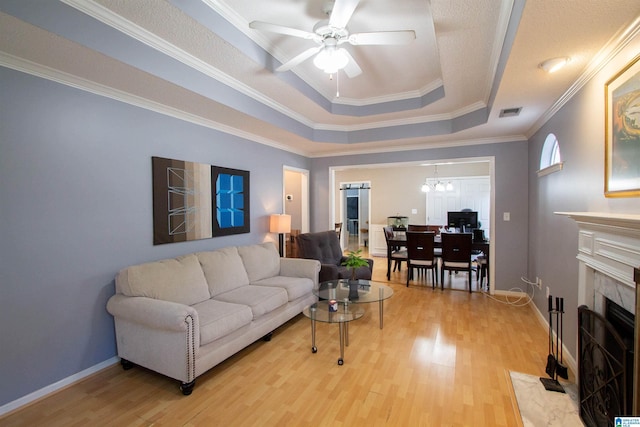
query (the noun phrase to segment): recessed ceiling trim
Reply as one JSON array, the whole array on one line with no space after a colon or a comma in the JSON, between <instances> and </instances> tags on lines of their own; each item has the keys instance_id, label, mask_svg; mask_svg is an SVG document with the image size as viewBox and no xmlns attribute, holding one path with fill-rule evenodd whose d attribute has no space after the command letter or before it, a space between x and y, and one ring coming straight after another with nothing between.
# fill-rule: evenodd
<instances>
[{"instance_id":1,"label":"recessed ceiling trim","mask_svg":"<svg viewBox=\"0 0 640 427\"><path fill-rule=\"evenodd\" d=\"M331 100L322 95L322 91L313 85L317 78L311 76L307 76L297 69L276 74L284 79L286 75L296 77L296 79L286 78L288 82L305 94L314 102L322 108L333 114L355 116L359 117L417 109L441 99L439 88L442 84L440 79L430 83L416 92L397 94L388 97L366 98L356 103L351 100L339 101L343 98L335 98ZM198 9L200 3L213 13L231 23L236 31L251 41L256 47L261 49L278 64L282 64L278 57L283 58L274 51L275 46L271 45L264 36L257 31L250 31L249 23L224 4L216 0L203 0L199 3L187 5L178 0L169 0L170 3L221 37L265 68L273 71L276 67L272 61L268 62L264 57L256 54L244 44L240 43L238 37L226 33L218 28L213 28L206 22L204 9ZM321 102L314 96L308 96L308 90L301 89L301 85L311 89L327 103Z\"/></svg>"},{"instance_id":2,"label":"recessed ceiling trim","mask_svg":"<svg viewBox=\"0 0 640 427\"><path fill-rule=\"evenodd\" d=\"M365 99L355 99L342 97L334 99L332 102L336 105L345 105L361 107L373 104L381 104L389 102L410 100L413 99L418 99L424 97L432 92L444 87L442 79L437 79L419 90L408 92L395 94L387 96L374 97ZM426 102L422 105L428 105Z\"/></svg>"},{"instance_id":3,"label":"recessed ceiling trim","mask_svg":"<svg viewBox=\"0 0 640 427\"><path fill-rule=\"evenodd\" d=\"M501 57L505 63L514 39L509 39L509 32L514 34L517 29L524 4L520 8L519 13L514 9L516 0L505 0L500 3L500 7L499 22L495 29L495 40L500 40L502 43L496 43L492 46L491 57L491 73L488 74L489 78L485 85L487 92L484 99L490 99L492 95L491 93L496 84L496 76L500 69ZM502 54L506 48L508 50L506 55ZM517 14L518 19L515 18Z\"/></svg>"},{"instance_id":4,"label":"recessed ceiling trim","mask_svg":"<svg viewBox=\"0 0 640 427\"><path fill-rule=\"evenodd\" d=\"M480 110L486 108L486 104L477 101L476 103L451 113L426 116L419 116L394 120L380 121L375 123L371 123L355 125L338 125L316 124L313 129L345 132L358 131L362 130L396 126L402 126L452 120Z\"/></svg>"},{"instance_id":5,"label":"recessed ceiling trim","mask_svg":"<svg viewBox=\"0 0 640 427\"><path fill-rule=\"evenodd\" d=\"M62 2L86 14L144 44L208 76L225 85L230 87L247 96L309 127L313 127L313 122L309 119L266 96L207 63L189 54L183 50L130 21L123 18L99 4L85 0L59 0Z\"/></svg>"},{"instance_id":6,"label":"recessed ceiling trim","mask_svg":"<svg viewBox=\"0 0 640 427\"><path fill-rule=\"evenodd\" d=\"M390 145L380 148L362 148L347 150L343 149L311 155L310 158L320 158L341 156L399 152L423 150L432 149L467 146L494 144L516 142L525 141L528 139L523 135L512 135L496 138L491 138L463 140L419 143L412 145L408 144L396 145Z\"/></svg>"},{"instance_id":7,"label":"recessed ceiling trim","mask_svg":"<svg viewBox=\"0 0 640 427\"><path fill-rule=\"evenodd\" d=\"M301 155L309 156L309 153L300 152L280 143L231 126L174 108L161 103L107 86L64 72L11 55L0 51L0 66L1 66L61 84L138 107L212 129L275 148Z\"/></svg>"}]
</instances>

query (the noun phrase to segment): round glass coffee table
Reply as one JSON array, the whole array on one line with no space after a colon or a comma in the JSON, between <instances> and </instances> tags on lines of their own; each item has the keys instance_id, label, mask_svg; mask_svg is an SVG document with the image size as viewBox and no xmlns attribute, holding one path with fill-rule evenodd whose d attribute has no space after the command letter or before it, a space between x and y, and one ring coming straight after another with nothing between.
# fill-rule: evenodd
<instances>
[{"instance_id":1,"label":"round glass coffee table","mask_svg":"<svg viewBox=\"0 0 640 427\"><path fill-rule=\"evenodd\" d=\"M339 279L320 283L318 288L313 290L314 295L318 296L322 300L336 300L340 302L346 299L351 303L355 304L379 302L380 329L383 329L383 320L384 300L390 298L393 294L393 289L385 284L369 280L357 280Z\"/></svg>"},{"instance_id":2,"label":"round glass coffee table","mask_svg":"<svg viewBox=\"0 0 640 427\"><path fill-rule=\"evenodd\" d=\"M344 346L348 344L348 323L352 321L360 318L364 315L365 311L363 307L343 301L336 302L337 307L335 311L329 311L329 301L320 301L303 309L303 314L307 317L311 319L312 343L312 352L316 354L317 348L315 343L316 321L327 323L337 323L339 326L340 356L338 360L338 365L343 365L344 361Z\"/></svg>"}]
</instances>

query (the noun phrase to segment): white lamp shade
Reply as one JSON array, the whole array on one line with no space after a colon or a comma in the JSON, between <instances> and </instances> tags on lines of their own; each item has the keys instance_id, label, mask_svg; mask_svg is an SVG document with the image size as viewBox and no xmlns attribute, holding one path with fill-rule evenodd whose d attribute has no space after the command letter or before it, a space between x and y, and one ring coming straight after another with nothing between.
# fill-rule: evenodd
<instances>
[{"instance_id":1,"label":"white lamp shade","mask_svg":"<svg viewBox=\"0 0 640 427\"><path fill-rule=\"evenodd\" d=\"M270 232L275 233L289 233L291 230L291 216L287 214L272 214L270 217Z\"/></svg>"}]
</instances>

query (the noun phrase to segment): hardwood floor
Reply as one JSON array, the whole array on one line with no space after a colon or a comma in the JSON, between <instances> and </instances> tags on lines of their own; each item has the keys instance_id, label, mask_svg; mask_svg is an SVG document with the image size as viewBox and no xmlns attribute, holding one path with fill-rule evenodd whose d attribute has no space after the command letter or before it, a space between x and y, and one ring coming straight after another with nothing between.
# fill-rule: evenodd
<instances>
[{"instance_id":1,"label":"hardwood floor","mask_svg":"<svg viewBox=\"0 0 640 427\"><path fill-rule=\"evenodd\" d=\"M300 315L275 331L270 342L258 341L198 378L193 394L187 397L181 395L176 381L138 367L124 372L119 365L112 366L77 384L1 418L1 426L97 426L330 426L388 425L394 426L521 426L508 377L508 370L543 376L547 352L547 335L530 308L505 305L476 292L469 294L465 289L466 276L452 277L453 289L432 290L430 284L413 284L407 289L404 269L393 274L390 283L395 295L385 302L384 329L380 331L377 306L369 306L363 318L350 324L349 345L345 350L345 364L338 367L339 346L337 325L317 324L317 354L311 354L310 321ZM386 259L376 258L373 279L386 283Z\"/></svg>"}]
</instances>

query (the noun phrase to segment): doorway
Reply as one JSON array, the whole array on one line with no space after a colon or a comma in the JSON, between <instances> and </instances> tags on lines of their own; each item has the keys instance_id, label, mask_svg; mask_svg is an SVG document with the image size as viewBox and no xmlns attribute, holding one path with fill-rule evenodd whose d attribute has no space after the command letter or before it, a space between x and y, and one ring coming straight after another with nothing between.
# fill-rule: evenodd
<instances>
[{"instance_id":1,"label":"doorway","mask_svg":"<svg viewBox=\"0 0 640 427\"><path fill-rule=\"evenodd\" d=\"M341 246L347 250L356 250L362 247L368 247L370 211L370 191L371 187L370 182L366 181L360 182L344 182L340 183L340 221L343 225L343 232L341 235Z\"/></svg>"},{"instance_id":2,"label":"doorway","mask_svg":"<svg viewBox=\"0 0 640 427\"><path fill-rule=\"evenodd\" d=\"M290 250L290 236L294 236L301 233L308 233L310 220L309 215L309 171L292 167L284 166L283 171L283 213L287 214L291 216L291 233L285 241L285 247ZM285 253L290 253L290 251L285 251Z\"/></svg>"},{"instance_id":3,"label":"doorway","mask_svg":"<svg viewBox=\"0 0 640 427\"><path fill-rule=\"evenodd\" d=\"M369 214L368 254L378 257L386 257L387 248L383 229L387 224L389 216L401 215L409 217L410 224L434 223L436 218L427 218L426 194L420 190L427 177L434 178L433 164L441 165L438 173L463 180L478 177L488 177L488 188L483 184L482 192L488 191L489 195L488 201L484 197L482 206L468 206L472 202L460 200L460 208L475 207L479 212L483 212L481 222L490 241L495 242L495 157L482 157L446 159L435 159L373 164L363 164L329 167L329 200L330 226L344 218L344 206L343 185L349 183L370 183L369 198ZM495 245L491 244L489 251L490 266L489 271L490 294L495 290Z\"/></svg>"}]
</instances>

